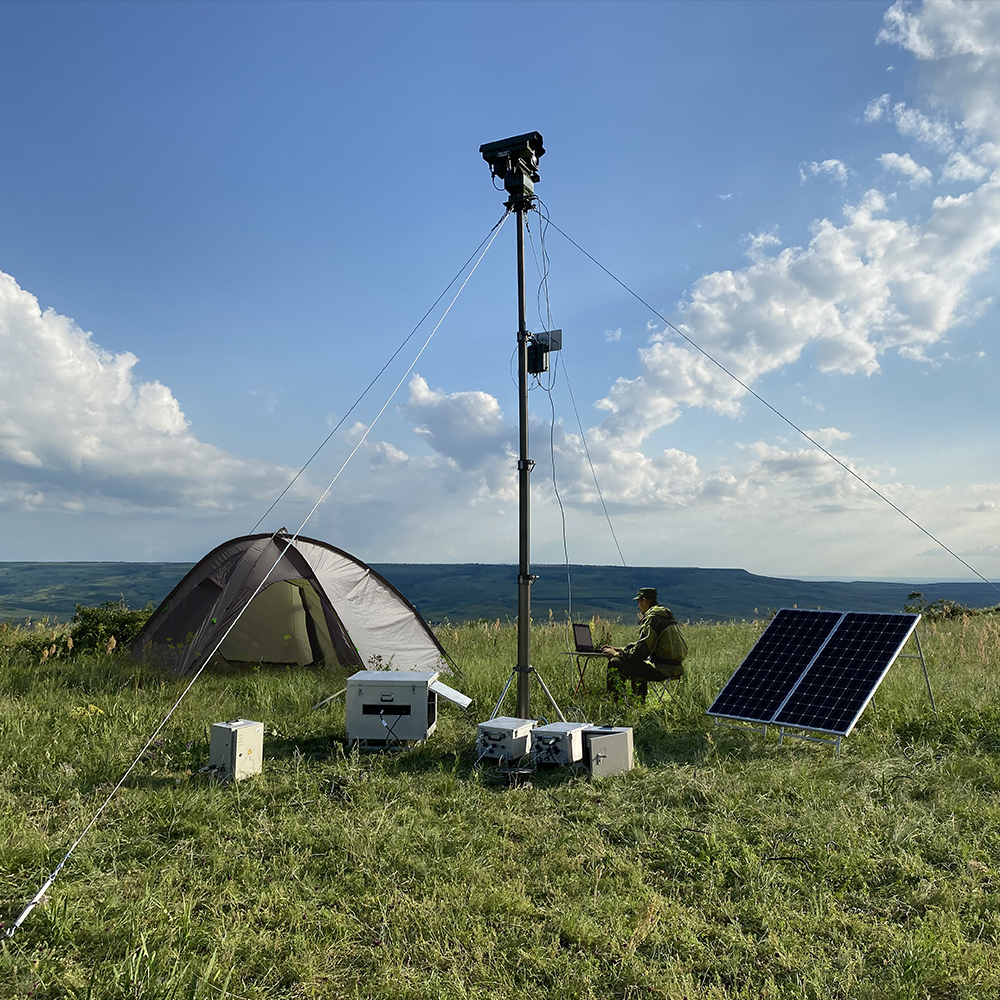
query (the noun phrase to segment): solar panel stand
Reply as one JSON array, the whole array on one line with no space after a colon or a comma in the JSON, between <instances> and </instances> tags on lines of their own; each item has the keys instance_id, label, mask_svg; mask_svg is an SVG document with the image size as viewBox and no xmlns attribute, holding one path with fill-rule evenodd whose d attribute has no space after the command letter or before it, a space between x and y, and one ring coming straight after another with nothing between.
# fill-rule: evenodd
<instances>
[{"instance_id":1,"label":"solar panel stand","mask_svg":"<svg viewBox=\"0 0 1000 1000\"><path fill-rule=\"evenodd\" d=\"M779 736L778 745L781 746L785 735L794 738L806 741L815 742L834 746L838 759L841 755L841 748L842 736L838 735L834 739L830 739L815 735L811 735L807 732L798 732L790 730L783 726L779 727Z\"/></svg>"},{"instance_id":2,"label":"solar panel stand","mask_svg":"<svg viewBox=\"0 0 1000 1000\"><path fill-rule=\"evenodd\" d=\"M750 722L744 722L737 720L732 720L716 716L713 721L716 727L722 726L761 734L764 739L767 736L768 724L756 725Z\"/></svg>"},{"instance_id":3,"label":"solar panel stand","mask_svg":"<svg viewBox=\"0 0 1000 1000\"><path fill-rule=\"evenodd\" d=\"M912 635L916 642L917 654L911 654L900 653L897 658L908 658L919 659L921 664L932 711L937 714L936 705L932 691L925 659L922 649L918 632L915 628Z\"/></svg>"}]
</instances>

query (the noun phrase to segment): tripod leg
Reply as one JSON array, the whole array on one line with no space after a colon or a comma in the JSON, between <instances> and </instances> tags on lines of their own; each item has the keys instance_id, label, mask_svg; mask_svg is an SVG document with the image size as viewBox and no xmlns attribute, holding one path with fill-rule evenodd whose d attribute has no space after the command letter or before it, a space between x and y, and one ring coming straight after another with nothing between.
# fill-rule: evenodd
<instances>
[{"instance_id":1,"label":"tripod leg","mask_svg":"<svg viewBox=\"0 0 1000 1000\"><path fill-rule=\"evenodd\" d=\"M539 683L544 691L556 712L559 717L560 721L565 722L567 721L564 715L550 692L537 668L532 668L538 679Z\"/></svg>"},{"instance_id":2,"label":"tripod leg","mask_svg":"<svg viewBox=\"0 0 1000 1000\"><path fill-rule=\"evenodd\" d=\"M501 694L490 718L496 718L506 695L514 679L516 672L516 668L511 673Z\"/></svg>"}]
</instances>

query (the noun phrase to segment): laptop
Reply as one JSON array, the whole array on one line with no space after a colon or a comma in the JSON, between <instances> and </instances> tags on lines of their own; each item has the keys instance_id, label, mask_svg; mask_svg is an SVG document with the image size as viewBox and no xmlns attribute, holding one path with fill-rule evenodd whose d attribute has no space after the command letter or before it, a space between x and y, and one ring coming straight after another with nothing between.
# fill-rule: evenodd
<instances>
[{"instance_id":1,"label":"laptop","mask_svg":"<svg viewBox=\"0 0 1000 1000\"><path fill-rule=\"evenodd\" d=\"M600 651L594 645L591 630L591 625L588 623L574 623L573 626L575 649L576 653L596 653Z\"/></svg>"}]
</instances>

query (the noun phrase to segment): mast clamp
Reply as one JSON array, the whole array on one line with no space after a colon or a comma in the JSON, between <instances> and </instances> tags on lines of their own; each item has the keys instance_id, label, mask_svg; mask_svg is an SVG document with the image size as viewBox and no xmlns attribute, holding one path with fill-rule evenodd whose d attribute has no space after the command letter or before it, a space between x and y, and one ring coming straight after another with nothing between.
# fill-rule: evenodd
<instances>
[{"instance_id":1,"label":"mast clamp","mask_svg":"<svg viewBox=\"0 0 1000 1000\"><path fill-rule=\"evenodd\" d=\"M519 586L525 584L530 586L540 577L535 574L520 574L519 572L517 580Z\"/></svg>"},{"instance_id":2,"label":"mast clamp","mask_svg":"<svg viewBox=\"0 0 1000 1000\"><path fill-rule=\"evenodd\" d=\"M530 473L536 465L535 461L529 458L530 459L519 459L517 465L518 471L522 472L526 471Z\"/></svg>"}]
</instances>

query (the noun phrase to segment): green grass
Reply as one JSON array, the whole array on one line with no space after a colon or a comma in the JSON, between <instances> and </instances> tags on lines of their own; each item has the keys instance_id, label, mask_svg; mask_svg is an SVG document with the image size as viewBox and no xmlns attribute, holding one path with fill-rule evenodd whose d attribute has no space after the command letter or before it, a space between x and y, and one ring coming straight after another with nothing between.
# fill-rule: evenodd
<instances>
[{"instance_id":1,"label":"green grass","mask_svg":"<svg viewBox=\"0 0 1000 1000\"><path fill-rule=\"evenodd\" d=\"M503 998L709 998L994 1000L1000 993L1000 626L990 615L922 625L939 714L931 714L919 664L907 659L896 664L837 759L829 747L712 726L704 710L760 632L761 621L689 628L688 676L665 710L571 698L564 628L540 624L533 635L533 660L569 717L635 726L637 767L600 783L567 768L534 775L531 786L512 789L491 769L474 766L474 726L490 713L515 659L514 629L481 622L437 630L464 672L455 685L477 700L466 714L447 704L433 739L406 753L361 755L345 752L343 700L316 712L310 706L342 686L338 677L315 671L266 671L203 677L15 938L0 949L0 996L42 998ZM0 842L3 920L9 925L63 856L184 686L115 657L50 655L40 663L44 624L33 647L8 630L0 638ZM208 725L238 715L266 722L264 774L236 785L216 785L197 772L208 760ZM594 634L622 641L635 630L599 622ZM532 688L534 711L553 717L540 688ZM604 687L595 665L591 687Z\"/></svg>"}]
</instances>

